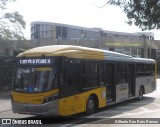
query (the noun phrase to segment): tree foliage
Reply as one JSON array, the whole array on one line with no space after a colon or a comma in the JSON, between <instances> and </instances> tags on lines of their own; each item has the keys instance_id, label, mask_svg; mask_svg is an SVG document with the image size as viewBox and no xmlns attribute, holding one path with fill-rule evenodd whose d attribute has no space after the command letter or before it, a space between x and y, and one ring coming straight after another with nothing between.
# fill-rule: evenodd
<instances>
[{"instance_id":1,"label":"tree foliage","mask_svg":"<svg viewBox=\"0 0 160 127\"><path fill-rule=\"evenodd\" d=\"M26 25L25 21L23 20L23 16L19 14L19 12L18 11L12 12L7 12L7 7L6 9L7 4L11 2L15 2L17 0L0 0L0 9L1 13L0 18L0 38L4 39L15 40L24 39L24 36L22 30L25 29L25 25Z\"/></svg>"},{"instance_id":2,"label":"tree foliage","mask_svg":"<svg viewBox=\"0 0 160 127\"><path fill-rule=\"evenodd\" d=\"M109 4L119 6L121 7L126 14L128 19L127 23L130 25L134 24L143 30L160 29L160 0L110 0L106 3Z\"/></svg>"}]
</instances>

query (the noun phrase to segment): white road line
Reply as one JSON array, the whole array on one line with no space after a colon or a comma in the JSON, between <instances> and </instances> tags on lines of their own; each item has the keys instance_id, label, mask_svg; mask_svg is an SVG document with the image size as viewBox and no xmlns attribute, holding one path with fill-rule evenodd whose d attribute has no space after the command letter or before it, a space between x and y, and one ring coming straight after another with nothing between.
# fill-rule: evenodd
<instances>
[{"instance_id":1,"label":"white road line","mask_svg":"<svg viewBox=\"0 0 160 127\"><path fill-rule=\"evenodd\" d=\"M159 107L160 107L160 104L156 103L152 103L155 105Z\"/></svg>"},{"instance_id":2,"label":"white road line","mask_svg":"<svg viewBox=\"0 0 160 127\"><path fill-rule=\"evenodd\" d=\"M122 107L116 107L119 108L135 108L135 106L124 106ZM137 108L138 108L138 107L137 106Z\"/></svg>"},{"instance_id":3,"label":"white road line","mask_svg":"<svg viewBox=\"0 0 160 127\"><path fill-rule=\"evenodd\" d=\"M142 104L147 105L149 103L139 102L141 103L137 102L133 102L135 103L128 103L130 104L137 105Z\"/></svg>"},{"instance_id":4,"label":"white road line","mask_svg":"<svg viewBox=\"0 0 160 127\"><path fill-rule=\"evenodd\" d=\"M144 111L148 111L146 112L152 111L144 107L138 107Z\"/></svg>"}]
</instances>

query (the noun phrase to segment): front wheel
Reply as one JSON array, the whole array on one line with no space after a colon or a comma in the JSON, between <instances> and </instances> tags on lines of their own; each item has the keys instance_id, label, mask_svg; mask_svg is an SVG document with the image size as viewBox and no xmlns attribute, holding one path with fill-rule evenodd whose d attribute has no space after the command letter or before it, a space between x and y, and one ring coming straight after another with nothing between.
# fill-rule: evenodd
<instances>
[{"instance_id":1,"label":"front wheel","mask_svg":"<svg viewBox=\"0 0 160 127\"><path fill-rule=\"evenodd\" d=\"M86 108L86 113L89 114L93 114L95 112L96 108L95 100L93 96L90 96L87 101Z\"/></svg>"}]
</instances>

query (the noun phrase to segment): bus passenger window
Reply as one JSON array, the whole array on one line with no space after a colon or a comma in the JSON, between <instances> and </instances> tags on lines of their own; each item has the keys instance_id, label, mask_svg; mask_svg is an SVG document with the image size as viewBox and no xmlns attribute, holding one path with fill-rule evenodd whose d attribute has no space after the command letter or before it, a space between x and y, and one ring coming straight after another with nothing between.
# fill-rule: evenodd
<instances>
[{"instance_id":1,"label":"bus passenger window","mask_svg":"<svg viewBox=\"0 0 160 127\"><path fill-rule=\"evenodd\" d=\"M120 83L126 83L127 82L127 78L126 74L121 73L119 74L118 74L117 78L117 82Z\"/></svg>"},{"instance_id":2,"label":"bus passenger window","mask_svg":"<svg viewBox=\"0 0 160 127\"><path fill-rule=\"evenodd\" d=\"M61 93L62 91L61 96L65 97L68 96L69 96L82 92L81 76L81 61L78 59L71 59L67 58L66 62L65 60L63 67L64 65L64 82L62 86L61 84Z\"/></svg>"},{"instance_id":3,"label":"bus passenger window","mask_svg":"<svg viewBox=\"0 0 160 127\"><path fill-rule=\"evenodd\" d=\"M117 63L117 83L126 83L127 81L127 64L125 63Z\"/></svg>"},{"instance_id":4,"label":"bus passenger window","mask_svg":"<svg viewBox=\"0 0 160 127\"><path fill-rule=\"evenodd\" d=\"M78 60L72 59L74 60L69 59L65 65L65 81L67 85L76 85L81 83L81 69L80 60Z\"/></svg>"},{"instance_id":5,"label":"bus passenger window","mask_svg":"<svg viewBox=\"0 0 160 127\"><path fill-rule=\"evenodd\" d=\"M138 76L144 76L145 74L145 69L144 64L138 63L136 65L136 69L137 73L136 71L137 75Z\"/></svg>"},{"instance_id":6,"label":"bus passenger window","mask_svg":"<svg viewBox=\"0 0 160 127\"><path fill-rule=\"evenodd\" d=\"M87 88L91 88L99 86L99 75L98 62L96 61L90 61L84 60L82 63L82 75L83 87L89 89Z\"/></svg>"}]
</instances>

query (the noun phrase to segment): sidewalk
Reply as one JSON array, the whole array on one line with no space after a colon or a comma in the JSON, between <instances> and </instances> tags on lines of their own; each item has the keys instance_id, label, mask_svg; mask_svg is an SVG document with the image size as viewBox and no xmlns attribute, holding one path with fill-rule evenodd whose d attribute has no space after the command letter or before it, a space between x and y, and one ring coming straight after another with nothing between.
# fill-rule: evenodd
<instances>
[{"instance_id":1,"label":"sidewalk","mask_svg":"<svg viewBox=\"0 0 160 127\"><path fill-rule=\"evenodd\" d=\"M6 97L10 97L11 91L10 90L8 91L0 91L0 99Z\"/></svg>"},{"instance_id":2,"label":"sidewalk","mask_svg":"<svg viewBox=\"0 0 160 127\"><path fill-rule=\"evenodd\" d=\"M11 111L11 104L10 95L11 91L0 91L0 113L4 112Z\"/></svg>"}]
</instances>

